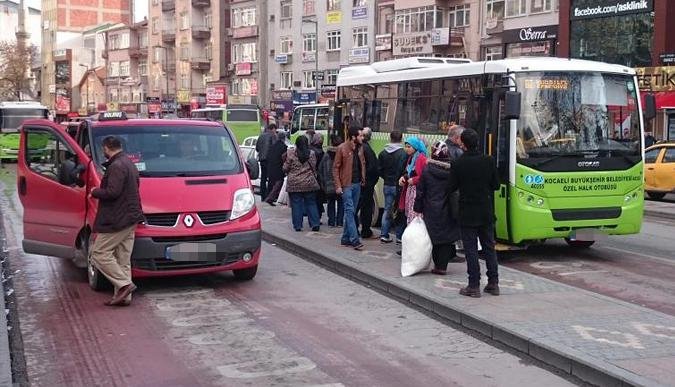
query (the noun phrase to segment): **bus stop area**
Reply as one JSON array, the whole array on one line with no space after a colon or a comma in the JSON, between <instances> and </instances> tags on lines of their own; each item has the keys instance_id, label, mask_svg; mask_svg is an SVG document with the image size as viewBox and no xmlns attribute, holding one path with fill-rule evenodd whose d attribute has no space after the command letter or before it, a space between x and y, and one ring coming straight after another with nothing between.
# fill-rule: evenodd
<instances>
[{"instance_id":1,"label":"bus stop area","mask_svg":"<svg viewBox=\"0 0 675 387\"><path fill-rule=\"evenodd\" d=\"M645 200L645 210L644 212L645 216L648 216L673 220L675 220L675 204L672 200L666 201L651 201ZM672 194L666 197L668 199L672 198L675 199L675 194Z\"/></svg>"},{"instance_id":2,"label":"bus stop area","mask_svg":"<svg viewBox=\"0 0 675 387\"><path fill-rule=\"evenodd\" d=\"M365 250L357 251L339 246L340 228L322 227L319 232L295 232L290 226L290 208L283 206L271 207L262 204L259 208L263 215L263 239L305 259L319 264L345 277L373 288L392 298L413 306L452 326L465 328L487 341L500 343L595 385L640 385L649 386L672 384L673 371L672 366L675 362L675 317L634 304L506 267L500 265L500 280L501 296L495 297L485 293L480 299L461 297L457 291L466 284L466 263L450 263L447 276L436 276L427 271L405 279L400 276L400 257L395 253L399 246L382 244L376 239L364 239ZM647 207L656 210L652 205L648 202Z\"/></svg>"}]
</instances>

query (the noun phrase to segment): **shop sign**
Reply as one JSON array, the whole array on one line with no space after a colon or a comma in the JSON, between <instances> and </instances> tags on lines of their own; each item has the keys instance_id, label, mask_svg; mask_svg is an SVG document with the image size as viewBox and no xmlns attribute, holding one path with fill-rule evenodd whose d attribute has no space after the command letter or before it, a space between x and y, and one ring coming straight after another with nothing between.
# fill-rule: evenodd
<instances>
[{"instance_id":1,"label":"shop sign","mask_svg":"<svg viewBox=\"0 0 675 387\"><path fill-rule=\"evenodd\" d=\"M177 107L177 105L176 101L172 100L163 100L161 103L161 107L162 111L176 111Z\"/></svg>"},{"instance_id":2,"label":"shop sign","mask_svg":"<svg viewBox=\"0 0 675 387\"><path fill-rule=\"evenodd\" d=\"M48 87L48 92L51 94L55 94L56 92L56 85L54 84L49 84Z\"/></svg>"},{"instance_id":3,"label":"shop sign","mask_svg":"<svg viewBox=\"0 0 675 387\"><path fill-rule=\"evenodd\" d=\"M161 112L162 109L160 108L162 107L161 103L150 103L150 101L147 105L147 107L148 113L152 113L152 114Z\"/></svg>"},{"instance_id":4,"label":"shop sign","mask_svg":"<svg viewBox=\"0 0 675 387\"><path fill-rule=\"evenodd\" d=\"M245 27L241 27L233 29L233 38L237 38L254 37L258 35L258 27L256 26L247 26Z\"/></svg>"},{"instance_id":5,"label":"shop sign","mask_svg":"<svg viewBox=\"0 0 675 387\"><path fill-rule=\"evenodd\" d=\"M226 90L225 86L215 86L211 87L206 87L206 104L215 104L213 105L223 104L227 103L225 98L226 94Z\"/></svg>"},{"instance_id":6,"label":"shop sign","mask_svg":"<svg viewBox=\"0 0 675 387\"><path fill-rule=\"evenodd\" d=\"M662 64L665 65L675 65L675 53L665 53L659 55Z\"/></svg>"},{"instance_id":7,"label":"shop sign","mask_svg":"<svg viewBox=\"0 0 675 387\"><path fill-rule=\"evenodd\" d=\"M369 47L361 47L359 48L353 48L349 50L348 63L351 64L369 63L370 59L369 54Z\"/></svg>"},{"instance_id":8,"label":"shop sign","mask_svg":"<svg viewBox=\"0 0 675 387\"><path fill-rule=\"evenodd\" d=\"M605 0L581 1L577 0L575 5L571 7L571 12L570 19L574 20L615 16L619 16L638 13L649 12L653 11L654 7L654 0ZM587 5L579 5L580 2Z\"/></svg>"},{"instance_id":9,"label":"shop sign","mask_svg":"<svg viewBox=\"0 0 675 387\"><path fill-rule=\"evenodd\" d=\"M288 64L289 60L289 55L287 54L279 54L275 55L275 62L279 64Z\"/></svg>"},{"instance_id":10,"label":"shop sign","mask_svg":"<svg viewBox=\"0 0 675 387\"><path fill-rule=\"evenodd\" d=\"M250 95L254 96L258 95L258 82L256 78L250 80Z\"/></svg>"},{"instance_id":11,"label":"shop sign","mask_svg":"<svg viewBox=\"0 0 675 387\"><path fill-rule=\"evenodd\" d=\"M293 104L292 100L272 100L270 103L270 107L274 112L278 111L289 112L293 110Z\"/></svg>"},{"instance_id":12,"label":"shop sign","mask_svg":"<svg viewBox=\"0 0 675 387\"><path fill-rule=\"evenodd\" d=\"M190 110L199 109L199 102L198 98L194 97L190 99Z\"/></svg>"},{"instance_id":13,"label":"shop sign","mask_svg":"<svg viewBox=\"0 0 675 387\"><path fill-rule=\"evenodd\" d=\"M376 38L376 45L375 49L376 51L380 51L391 50L392 46L392 35L393 34L389 33L388 34L384 34L376 35L375 40Z\"/></svg>"},{"instance_id":14,"label":"shop sign","mask_svg":"<svg viewBox=\"0 0 675 387\"><path fill-rule=\"evenodd\" d=\"M65 59L67 55L67 49L58 49L53 51L53 56L55 61L56 60Z\"/></svg>"},{"instance_id":15,"label":"shop sign","mask_svg":"<svg viewBox=\"0 0 675 387\"><path fill-rule=\"evenodd\" d=\"M502 40L505 43L531 42L535 41L556 40L558 33L558 25L548 25L550 26L529 27L518 29L503 31Z\"/></svg>"},{"instance_id":16,"label":"shop sign","mask_svg":"<svg viewBox=\"0 0 675 387\"><path fill-rule=\"evenodd\" d=\"M314 103L316 100L316 93L315 91L309 92L295 92L294 90L293 95L293 103L296 104L307 104Z\"/></svg>"},{"instance_id":17,"label":"shop sign","mask_svg":"<svg viewBox=\"0 0 675 387\"><path fill-rule=\"evenodd\" d=\"M332 12L327 12L326 17L327 24L340 24L342 20L342 12L340 11L330 11Z\"/></svg>"},{"instance_id":18,"label":"shop sign","mask_svg":"<svg viewBox=\"0 0 675 387\"><path fill-rule=\"evenodd\" d=\"M336 95L336 85L323 85L320 90L321 94L321 97L327 98L334 99Z\"/></svg>"},{"instance_id":19,"label":"shop sign","mask_svg":"<svg viewBox=\"0 0 675 387\"><path fill-rule=\"evenodd\" d=\"M434 46L442 46L450 44L450 28L434 28L431 32L431 44Z\"/></svg>"},{"instance_id":20,"label":"shop sign","mask_svg":"<svg viewBox=\"0 0 675 387\"><path fill-rule=\"evenodd\" d=\"M118 111L119 109L119 103L115 102L108 102L106 105L107 112L108 111Z\"/></svg>"},{"instance_id":21,"label":"shop sign","mask_svg":"<svg viewBox=\"0 0 675 387\"><path fill-rule=\"evenodd\" d=\"M302 55L302 62L305 63L310 62L314 62L316 59L316 53L312 51L313 52L303 52Z\"/></svg>"},{"instance_id":22,"label":"shop sign","mask_svg":"<svg viewBox=\"0 0 675 387\"><path fill-rule=\"evenodd\" d=\"M188 90L178 90L177 93L177 103L181 104L185 104L189 103L190 99L190 91Z\"/></svg>"},{"instance_id":23,"label":"shop sign","mask_svg":"<svg viewBox=\"0 0 675 387\"><path fill-rule=\"evenodd\" d=\"M533 56L551 56L552 52L551 41L544 41L542 42L535 42L515 43L511 43L507 44L506 57L511 58Z\"/></svg>"},{"instance_id":24,"label":"shop sign","mask_svg":"<svg viewBox=\"0 0 675 387\"><path fill-rule=\"evenodd\" d=\"M640 90L657 92L660 91L675 91L675 67L671 66L664 66L660 67L654 67L636 68L636 70Z\"/></svg>"},{"instance_id":25,"label":"shop sign","mask_svg":"<svg viewBox=\"0 0 675 387\"><path fill-rule=\"evenodd\" d=\"M137 113L137 105L135 104L126 103L122 104L119 104L119 110L124 112L127 113Z\"/></svg>"},{"instance_id":26,"label":"shop sign","mask_svg":"<svg viewBox=\"0 0 675 387\"><path fill-rule=\"evenodd\" d=\"M57 95L56 97L55 108L57 114L67 114L70 110L70 99L68 96L64 95Z\"/></svg>"},{"instance_id":27,"label":"shop sign","mask_svg":"<svg viewBox=\"0 0 675 387\"><path fill-rule=\"evenodd\" d=\"M400 55L423 54L429 54L433 52L431 41L431 32L420 32L418 33L397 34L393 36L393 55L397 56Z\"/></svg>"},{"instance_id":28,"label":"shop sign","mask_svg":"<svg viewBox=\"0 0 675 387\"><path fill-rule=\"evenodd\" d=\"M240 76L243 75L250 75L252 72L252 64L250 63L237 63L236 66L236 75Z\"/></svg>"},{"instance_id":29,"label":"shop sign","mask_svg":"<svg viewBox=\"0 0 675 387\"><path fill-rule=\"evenodd\" d=\"M359 7L354 7L352 10L352 19L366 19L367 17L367 7L363 6Z\"/></svg>"},{"instance_id":30,"label":"shop sign","mask_svg":"<svg viewBox=\"0 0 675 387\"><path fill-rule=\"evenodd\" d=\"M293 94L291 90L276 90L272 91L272 99L277 100L292 100L292 94Z\"/></svg>"}]
</instances>

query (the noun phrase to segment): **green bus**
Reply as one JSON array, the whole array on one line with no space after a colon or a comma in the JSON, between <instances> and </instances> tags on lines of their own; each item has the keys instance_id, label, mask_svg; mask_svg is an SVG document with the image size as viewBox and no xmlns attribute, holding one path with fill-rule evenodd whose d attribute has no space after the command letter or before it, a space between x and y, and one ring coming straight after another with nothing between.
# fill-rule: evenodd
<instances>
[{"instance_id":1,"label":"green bus","mask_svg":"<svg viewBox=\"0 0 675 387\"><path fill-rule=\"evenodd\" d=\"M495 193L496 236L499 241L512 245L528 245L552 238L564 238L571 246L587 247L607 235L632 234L640 232L643 214L643 115L635 70L622 66L589 61L552 58L526 58L476 62L461 59L428 57L401 59L343 68L337 78L337 101L334 106L333 122L342 122L342 117L349 115L351 121L374 131L372 146L378 154L388 141L388 133L395 129L409 135L419 136L429 144L446 139L449 126L454 123L477 130L482 137L482 150L495 158L502 186ZM650 118L654 115L653 98L647 98Z\"/></svg>"},{"instance_id":2,"label":"green bus","mask_svg":"<svg viewBox=\"0 0 675 387\"><path fill-rule=\"evenodd\" d=\"M227 127L231 129L235 135L238 143L241 144L245 138L253 136L259 136L265 127L262 119L260 110L257 105L239 104L229 104L225 105L207 105L206 108L191 110L191 118L204 118L225 123Z\"/></svg>"},{"instance_id":3,"label":"green bus","mask_svg":"<svg viewBox=\"0 0 675 387\"><path fill-rule=\"evenodd\" d=\"M24 120L29 119L48 118L49 112L48 108L37 102L27 101L14 101L10 102L0 102L0 159L3 161L17 160L20 143L20 135L18 131Z\"/></svg>"}]
</instances>

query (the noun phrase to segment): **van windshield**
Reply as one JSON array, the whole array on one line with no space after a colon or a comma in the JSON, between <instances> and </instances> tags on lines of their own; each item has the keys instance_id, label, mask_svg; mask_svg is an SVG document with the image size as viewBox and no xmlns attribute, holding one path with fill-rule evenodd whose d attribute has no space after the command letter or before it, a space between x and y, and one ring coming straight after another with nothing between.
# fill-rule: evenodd
<instances>
[{"instance_id":1,"label":"van windshield","mask_svg":"<svg viewBox=\"0 0 675 387\"><path fill-rule=\"evenodd\" d=\"M137 167L141 176L150 177L197 176L229 175L243 172L236 145L225 128L211 127L179 126L122 126L114 127L96 128L94 142L95 146L94 159L100 167L105 160L102 146L102 142L105 137L112 135L120 138L124 150Z\"/></svg>"},{"instance_id":2,"label":"van windshield","mask_svg":"<svg viewBox=\"0 0 675 387\"><path fill-rule=\"evenodd\" d=\"M255 110L233 110L235 109L229 110L228 108L227 115L227 121L246 122L259 122L258 116L258 112Z\"/></svg>"}]
</instances>

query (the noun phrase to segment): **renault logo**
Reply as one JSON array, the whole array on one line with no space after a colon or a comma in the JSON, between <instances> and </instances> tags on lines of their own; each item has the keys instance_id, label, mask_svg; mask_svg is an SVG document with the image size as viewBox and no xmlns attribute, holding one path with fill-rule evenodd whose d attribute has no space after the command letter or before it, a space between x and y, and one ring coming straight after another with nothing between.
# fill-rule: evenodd
<instances>
[{"instance_id":1,"label":"renault logo","mask_svg":"<svg viewBox=\"0 0 675 387\"><path fill-rule=\"evenodd\" d=\"M193 226L194 224L194 217L188 214L184 217L183 222L185 225L185 226L189 228Z\"/></svg>"}]
</instances>

